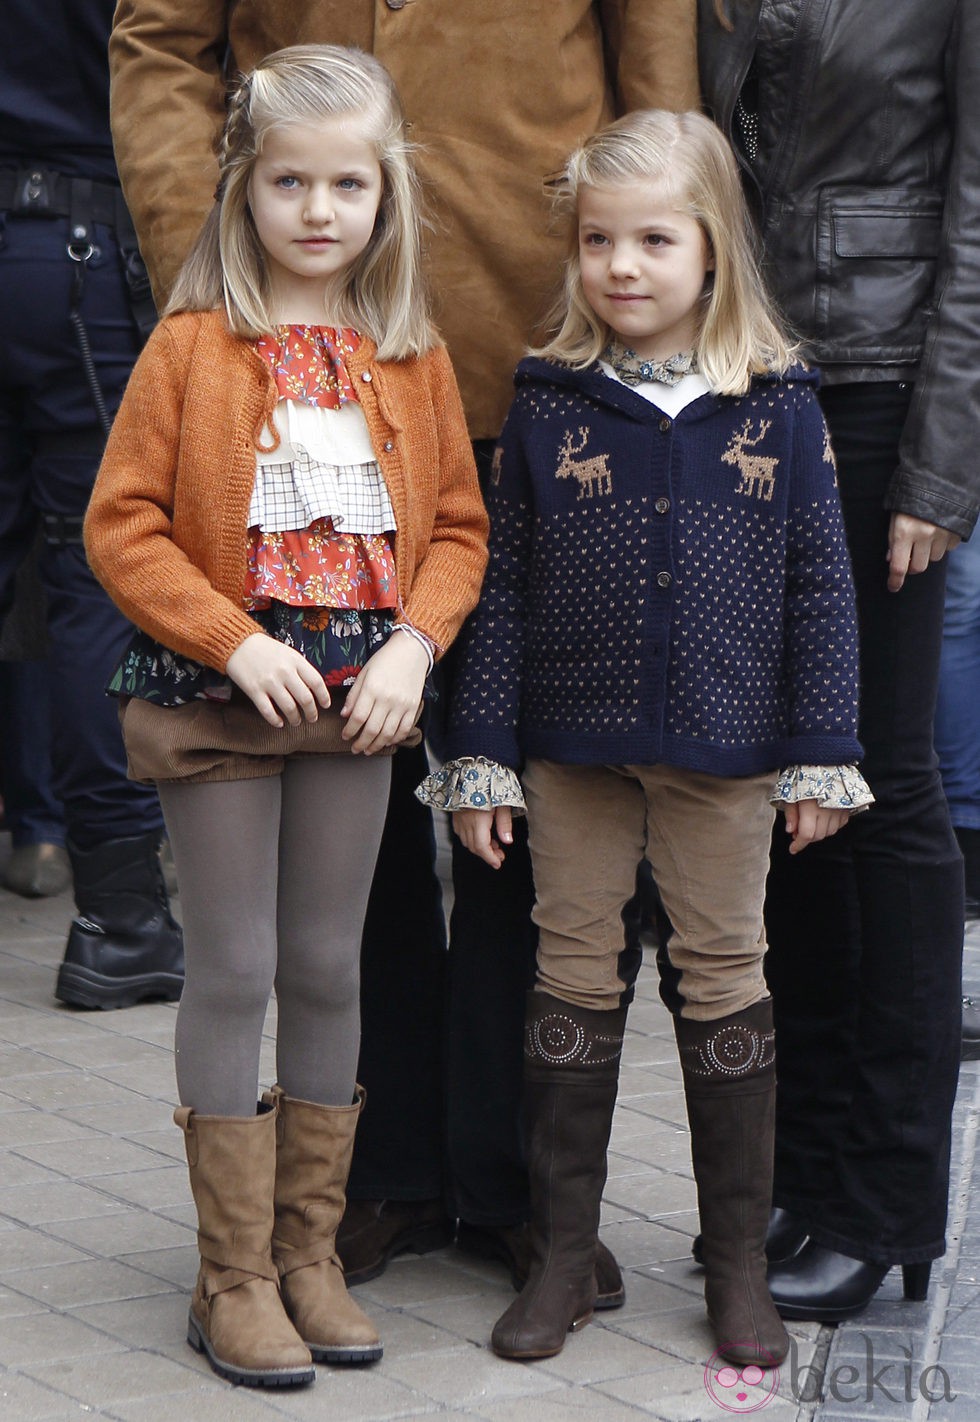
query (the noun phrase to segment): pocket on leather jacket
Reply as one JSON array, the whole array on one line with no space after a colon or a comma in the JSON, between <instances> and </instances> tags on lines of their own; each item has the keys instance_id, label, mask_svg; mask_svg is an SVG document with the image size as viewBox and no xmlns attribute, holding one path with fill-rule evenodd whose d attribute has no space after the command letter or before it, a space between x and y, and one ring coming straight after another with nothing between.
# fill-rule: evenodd
<instances>
[{"instance_id":1,"label":"pocket on leather jacket","mask_svg":"<svg viewBox=\"0 0 980 1422\"><path fill-rule=\"evenodd\" d=\"M821 192L816 231L817 280L814 305L818 340L837 360L867 363L914 362L920 355L927 321L932 310L938 257L942 236L942 203L938 195L910 193L906 190L833 187Z\"/></svg>"}]
</instances>

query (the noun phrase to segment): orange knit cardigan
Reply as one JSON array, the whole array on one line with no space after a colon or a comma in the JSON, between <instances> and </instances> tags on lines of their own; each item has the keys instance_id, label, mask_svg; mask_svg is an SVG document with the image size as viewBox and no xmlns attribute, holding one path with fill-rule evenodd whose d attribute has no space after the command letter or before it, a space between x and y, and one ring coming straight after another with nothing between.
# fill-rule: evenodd
<instances>
[{"instance_id":1,"label":"orange knit cardigan","mask_svg":"<svg viewBox=\"0 0 980 1422\"><path fill-rule=\"evenodd\" d=\"M220 312L178 314L159 323L135 366L110 435L85 520L85 546L93 571L125 616L167 647L224 672L229 656L257 627L243 609L247 514L254 482L256 443L270 437L267 425L278 396L271 375L250 341L231 335ZM461 404L448 355L442 345L407 361L376 361L374 344L366 338L348 362L396 517L395 556L402 620L410 622L444 650L477 600L486 562L487 524Z\"/></svg>"}]
</instances>

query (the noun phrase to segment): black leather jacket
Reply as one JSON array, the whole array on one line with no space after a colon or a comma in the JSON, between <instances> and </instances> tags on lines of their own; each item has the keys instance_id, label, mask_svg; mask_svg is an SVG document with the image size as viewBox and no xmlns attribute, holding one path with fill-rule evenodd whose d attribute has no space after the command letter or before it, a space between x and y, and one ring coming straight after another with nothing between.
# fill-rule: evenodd
<instances>
[{"instance_id":1,"label":"black leather jacket","mask_svg":"<svg viewBox=\"0 0 980 1422\"><path fill-rule=\"evenodd\" d=\"M762 4L770 8L769 32L778 38L782 61L765 65L757 163L746 184L759 216L767 278L787 318L829 381L914 380L915 387L888 506L969 536L980 508L980 0L728 0L735 33L726 32L715 17L713 0L700 0L699 60L706 111L731 136L734 105L756 52Z\"/></svg>"}]
</instances>

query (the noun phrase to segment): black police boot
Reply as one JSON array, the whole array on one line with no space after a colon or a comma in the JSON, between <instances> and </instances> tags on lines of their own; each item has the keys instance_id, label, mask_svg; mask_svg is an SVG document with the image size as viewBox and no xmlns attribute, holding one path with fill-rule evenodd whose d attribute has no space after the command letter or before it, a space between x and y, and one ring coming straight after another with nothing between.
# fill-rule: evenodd
<instances>
[{"instance_id":1,"label":"black police boot","mask_svg":"<svg viewBox=\"0 0 980 1422\"><path fill-rule=\"evenodd\" d=\"M108 840L86 851L68 841L78 913L71 925L64 959L58 973L56 997L63 1002L86 1008L114 1008L130 1006L147 998L179 999L183 983L183 942L181 929L171 915L159 855L160 835L152 833Z\"/></svg>"}]
</instances>

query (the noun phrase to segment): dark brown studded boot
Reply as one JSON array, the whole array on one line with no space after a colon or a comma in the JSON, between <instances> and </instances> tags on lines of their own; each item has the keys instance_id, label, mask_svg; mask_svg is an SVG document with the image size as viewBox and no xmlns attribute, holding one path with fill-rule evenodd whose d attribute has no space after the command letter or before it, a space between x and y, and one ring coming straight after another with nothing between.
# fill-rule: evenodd
<instances>
[{"instance_id":1,"label":"dark brown studded boot","mask_svg":"<svg viewBox=\"0 0 980 1422\"><path fill-rule=\"evenodd\" d=\"M531 1207L529 1275L522 1291L493 1328L492 1347L499 1356L516 1359L544 1358L560 1353L568 1333L590 1322L596 1300L596 1257L601 1196L606 1178L606 1154L617 1090L627 1009L600 1011L578 1008L538 990L528 995L525 1044L525 1122Z\"/></svg>"},{"instance_id":2,"label":"dark brown studded boot","mask_svg":"<svg viewBox=\"0 0 980 1422\"><path fill-rule=\"evenodd\" d=\"M790 1341L774 1307L766 1282L765 1243L771 1205L775 1091L775 1065L771 999L766 999L740 1012L706 1023L675 1016L674 1023L683 1074L701 1227L707 1313L722 1357L738 1365L775 1366L785 1358Z\"/></svg>"}]
</instances>

